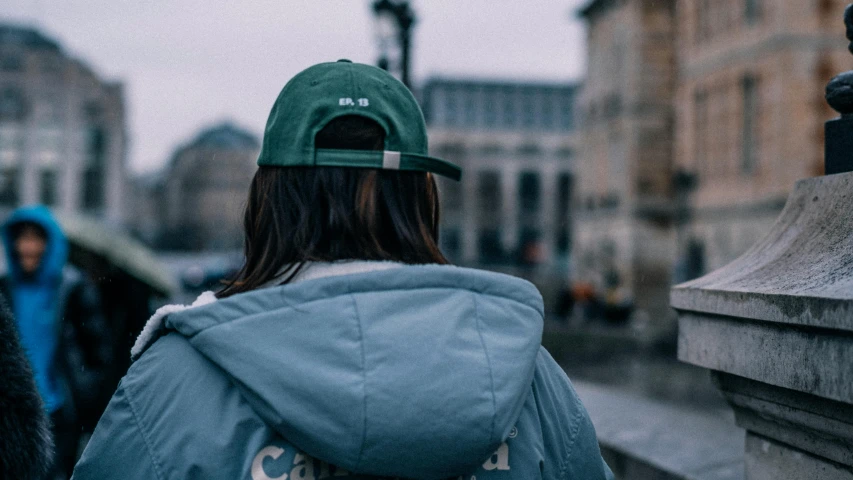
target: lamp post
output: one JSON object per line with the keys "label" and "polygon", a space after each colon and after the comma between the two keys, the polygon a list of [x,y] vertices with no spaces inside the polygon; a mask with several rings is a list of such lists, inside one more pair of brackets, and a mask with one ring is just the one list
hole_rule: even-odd
{"label": "lamp post", "polygon": [[395,36],[399,47],[399,59],[393,66],[399,68],[400,79],[407,86],[411,86],[409,77],[410,63],[411,31],[416,19],[413,11],[410,7],[409,2],[405,0],[394,1],[390,0],[375,0],[372,6],[376,21],[377,37],[379,43],[380,55],[377,63],[379,67],[389,71],[392,67],[392,61],[389,57],[392,42]]}

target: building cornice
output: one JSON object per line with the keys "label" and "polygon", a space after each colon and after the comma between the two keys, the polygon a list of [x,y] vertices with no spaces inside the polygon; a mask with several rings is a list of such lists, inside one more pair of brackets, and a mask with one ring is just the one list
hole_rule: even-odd
{"label": "building cornice", "polygon": [[764,57],[778,51],[801,50],[810,50],[845,49],[846,45],[838,40],[835,35],[808,35],[792,33],[778,33],[756,41],[739,43],[737,47],[713,54],[709,53],[704,55],[696,52],[701,50],[712,51],[713,47],[693,49],[682,62],[679,74],[682,79],[690,79],[702,77],[720,69],[733,65],[753,62],[755,59]]}
{"label": "building cornice", "polygon": [[543,90],[548,89],[558,91],[565,91],[572,92],[578,90],[581,85],[581,80],[552,81],[513,79],[508,78],[448,77],[435,75],[427,78],[420,90],[425,90],[440,87],[452,87],[492,89],[531,90]]}

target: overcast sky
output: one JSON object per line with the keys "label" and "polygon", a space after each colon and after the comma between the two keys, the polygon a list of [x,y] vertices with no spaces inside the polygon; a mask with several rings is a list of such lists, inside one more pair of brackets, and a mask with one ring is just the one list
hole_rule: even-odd
{"label": "overcast sky", "polygon": [[[204,127],[228,119],[261,136],[268,112],[282,86],[297,72],[315,63],[346,58],[365,63],[375,63],[377,50],[369,0],[276,0],[250,1],[198,0],[1,0],[0,20],[33,25],[60,41],[66,50],[86,61],[100,76],[125,82],[130,140],[129,161],[134,172],[150,171],[164,164],[176,146],[185,142]],[[587,0],[413,0],[418,19],[414,34],[413,71],[417,83],[435,75],[547,81],[571,81],[581,79],[584,68],[584,31],[574,12]]]}

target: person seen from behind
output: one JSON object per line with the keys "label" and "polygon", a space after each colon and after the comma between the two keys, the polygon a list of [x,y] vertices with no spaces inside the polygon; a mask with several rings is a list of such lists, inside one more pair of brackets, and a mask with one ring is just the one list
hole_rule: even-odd
{"label": "person seen from behind", "polygon": [[78,271],[67,264],[68,242],[58,224],[48,209],[42,206],[23,207],[12,213],[0,230],[6,253],[8,274],[0,279],[0,295],[11,308],[24,350],[33,369],[36,384],[50,420],[55,449],[47,479],[64,479],[71,476],[86,422],[94,423],[97,418],[97,403],[105,376],[110,348],[95,286]]}
{"label": "person seen from behind", "polygon": [[238,275],[217,294],[205,293],[191,306],[163,306],[147,324],[131,353],[135,360],[113,398],[75,470],[74,479],[295,479],[392,477],[422,479],[609,479],[613,476],[601,456],[591,420],[563,371],[541,346],[543,307],[541,295],[532,284],[512,276],[451,266],[439,249],[439,198],[434,173],[458,180],[462,172],[454,164],[429,156],[423,116],[413,96],[403,84],[381,69],[347,61],[313,65],[287,83],[272,108],[245,213],[245,263]]}

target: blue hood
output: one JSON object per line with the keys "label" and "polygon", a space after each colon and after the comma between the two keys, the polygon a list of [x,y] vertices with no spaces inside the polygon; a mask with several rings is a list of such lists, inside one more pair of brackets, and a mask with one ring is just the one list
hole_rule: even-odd
{"label": "blue hood", "polygon": [[165,323],[188,339],[192,346],[227,374],[264,422],[305,453],[349,470],[383,476],[443,478],[476,468],[508,437],[530,393],[543,326],[543,300],[534,285],[505,275],[448,266],[407,266],[402,268],[319,279],[237,295],[211,304],[169,315]]}
{"label": "blue hood", "polygon": [[47,244],[43,259],[34,279],[37,283],[42,284],[59,279],[66,264],[68,256],[68,242],[59,225],[49,210],[43,206],[33,206],[20,208],[13,212],[0,229],[5,250],[9,274],[13,280],[18,281],[22,279],[22,273],[14,254],[14,247],[10,232],[10,227],[16,224],[24,222],[31,222],[39,225],[47,232]]}

